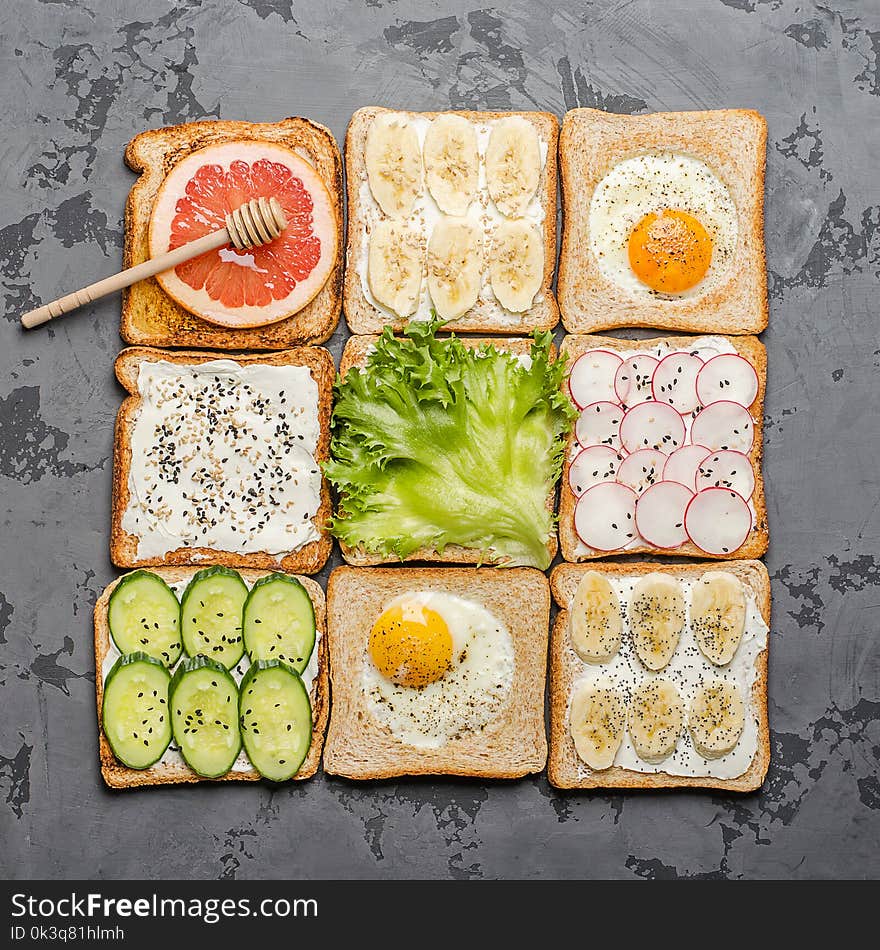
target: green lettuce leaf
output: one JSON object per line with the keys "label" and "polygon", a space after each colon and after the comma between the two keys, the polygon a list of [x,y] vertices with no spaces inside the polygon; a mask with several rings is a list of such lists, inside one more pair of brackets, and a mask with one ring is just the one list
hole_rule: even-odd
{"label": "green lettuce leaf", "polygon": [[564,376],[564,359],[550,360],[551,334],[535,332],[530,367],[489,344],[470,350],[457,337],[436,338],[440,320],[412,322],[399,340],[387,327],[363,369],[351,368],[344,381],[337,381],[330,460],[325,466],[326,475],[339,492],[340,504],[330,530],[350,547],[361,545],[369,552],[405,558],[423,545],[441,551],[450,543],[475,548],[510,565],[550,566],[546,544],[555,525],[548,501],[561,470],[565,441],[576,413],[561,387]]}

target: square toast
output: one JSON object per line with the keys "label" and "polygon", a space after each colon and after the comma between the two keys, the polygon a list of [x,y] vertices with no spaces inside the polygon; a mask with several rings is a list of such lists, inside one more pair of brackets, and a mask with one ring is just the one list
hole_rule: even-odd
{"label": "square toast", "polygon": [[235,140],[252,140],[277,143],[293,150],[315,167],[327,187],[337,218],[337,260],[323,288],[302,310],[279,322],[259,327],[239,328],[214,325],[186,311],[165,293],[155,278],[140,281],[123,292],[120,334],[128,345],[246,350],[274,350],[327,341],[336,327],[341,311],[343,220],[342,162],[338,147],[328,128],[304,118],[292,117],[273,124],[223,120],[194,122],[144,132],[132,138],[125,150],[125,163],[140,176],[131,189],[125,206],[125,238],[123,264],[126,269],[147,259],[150,217],[159,187],[173,166],[198,149]]}
{"label": "square toast", "polygon": [[[727,110],[618,115],[592,109],[573,109],[565,115],[559,140],[564,222],[557,291],[563,324],[570,333],[587,333],[616,327],[637,326],[693,332],[756,334],[765,329],[768,319],[767,286],[763,225],[766,122],[759,113],[748,110]],[[590,221],[591,201],[599,183],[622,160],[652,152],[681,153],[703,161],[726,186],[735,206],[738,234],[732,258],[719,283],[703,293],[675,298],[656,295],[637,297],[603,274],[591,246]]]}
{"label": "square toast", "polygon": [[610,577],[637,577],[654,572],[668,574],[680,580],[694,580],[708,570],[720,570],[735,574],[753,596],[760,615],[769,628],[771,601],[769,575],[760,561],[732,561],[720,565],[713,563],[665,564],[641,562],[625,562],[582,565],[560,564],[551,573],[551,589],[559,610],[550,638],[550,748],[548,762],[548,779],[556,788],[571,789],[713,788],[736,792],[754,791],[762,785],[769,765],[770,745],[767,700],[767,675],[769,644],[755,658],[755,676],[747,714],[753,714],[756,721],[756,751],[746,770],[735,778],[633,771],[616,765],[602,771],[593,770],[579,758],[568,727],[568,709],[573,687],[584,664],[569,644],[569,607],[582,576],[592,569]]}
{"label": "square toast", "polygon": [[241,365],[307,366],[318,390],[318,441],[314,459],[320,464],[328,457],[334,365],[330,353],[322,347],[306,347],[264,354],[234,354],[187,351],[170,351],[140,347],[130,347],[121,351],[115,362],[116,377],[129,394],[118,410],[115,430],[110,553],[114,565],[125,568],[211,563],[240,568],[251,568],[313,574],[322,568],[330,553],[332,541],[325,527],[331,511],[329,486],[322,475],[319,507],[313,521],[321,537],[280,558],[265,551],[241,552],[217,550],[207,547],[180,547],[161,556],[138,557],[138,538],[123,528],[123,518],[130,502],[129,481],[132,459],[132,439],[135,422],[142,402],[138,386],[139,368],[144,361],[166,361],[183,367],[218,360],[230,360]]}
{"label": "square toast", "polygon": [[[558,117],[548,112],[485,112],[459,111],[454,113],[473,123],[488,123],[511,116],[520,116],[534,125],[547,151],[537,191],[543,213],[541,226],[544,248],[544,266],[542,284],[530,309],[522,314],[505,312],[495,300],[480,299],[470,311],[446,324],[444,329],[466,332],[507,334],[520,334],[535,329],[553,329],[559,320],[559,312],[552,288],[556,255],[556,218]],[[363,199],[361,188],[368,189],[365,154],[367,132],[373,119],[380,113],[400,112],[409,117],[430,121],[449,112],[415,112],[371,106],[358,109],[350,121],[345,142],[345,156],[348,211],[348,237],[343,298],[346,319],[352,334],[378,333],[388,324],[399,330],[408,322],[376,307],[365,294],[360,271],[366,267],[367,241],[369,230],[369,203]]]}
{"label": "square toast", "polygon": [[[767,361],[765,347],[756,337],[736,336],[727,340],[737,352],[751,363],[758,376],[758,393],[749,410],[754,421],[754,440],[749,456],[755,478],[755,486],[751,501],[754,507],[754,524],[744,543],[736,550],[718,557],[722,559],[761,557],[766,551],[769,543],[768,520],[761,465],[763,450],[763,411],[766,386]],[[572,459],[572,452],[577,440],[574,431],[570,436],[561,478],[558,528],[561,550],[565,561],[578,562],[624,554],[672,554],[708,559],[716,556],[703,551],[689,540],[677,548],[665,549],[642,545],[611,552],[584,552],[578,550],[580,542],[574,527],[574,515],[577,499],[569,483],[569,471]],[[581,334],[565,336],[560,351],[568,355],[570,369],[579,356],[591,349],[600,348],[618,352],[667,344],[674,349],[689,350],[697,337],[659,337],[642,340],[627,340],[616,338]]]}
{"label": "square toast", "polygon": [[[513,568],[508,570],[444,568],[406,568],[384,569],[337,567],[328,581],[328,635],[333,706],[323,760],[326,773],[360,780],[415,775],[455,775],[488,778],[517,778],[543,770],[547,751],[544,717],[544,699],[550,595],[547,577],[533,568]],[[440,591],[474,601],[490,611],[506,625],[514,643],[515,667],[509,699],[500,718],[478,732],[461,734],[435,749],[407,745],[370,716],[361,680],[371,628],[389,600],[411,590]]]}
{"label": "square toast", "polygon": [[[183,762],[160,762],[142,770],[129,768],[117,760],[103,731],[102,722],[104,676],[102,670],[107,653],[113,648],[107,617],[109,598],[121,577],[106,587],[96,602],[94,613],[95,676],[99,755],[102,776],[109,787],[120,788],[215,781],[258,781],[262,777],[252,767],[242,771],[231,771],[217,779],[202,778]],[[312,741],[306,757],[293,780],[298,781],[313,776],[317,770],[321,756],[329,711],[329,671],[326,629],[326,604],[323,590],[312,578],[297,576],[312,601],[315,613],[318,672],[310,691],[313,724]],[[154,573],[170,585],[188,582],[202,567],[153,568]],[[249,586],[270,572],[241,569],[240,574]]]}
{"label": "square toast", "polygon": [[[478,565],[498,563],[481,550],[457,545],[447,545],[442,554],[432,548],[419,548],[406,558],[406,562],[423,562]],[[350,367],[363,367],[375,343],[379,339],[378,335],[354,335],[347,341],[340,360],[339,377],[343,380]],[[340,540],[340,547],[343,558],[348,564],[355,566],[370,566],[401,563],[397,557],[370,553],[361,547],[353,548]],[[462,342],[466,347],[474,348],[489,342],[498,349],[516,355],[529,354],[532,342],[527,339],[499,338],[462,338]],[[557,536],[555,530],[547,542],[548,553],[551,559],[556,555],[558,548]],[[548,497],[547,506],[552,512],[555,502],[555,490]],[[555,347],[551,352],[555,355]]]}

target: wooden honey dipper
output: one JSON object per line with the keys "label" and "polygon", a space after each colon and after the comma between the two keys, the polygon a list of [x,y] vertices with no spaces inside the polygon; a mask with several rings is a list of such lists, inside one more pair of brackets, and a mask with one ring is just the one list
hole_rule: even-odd
{"label": "wooden honey dipper", "polygon": [[130,286],[136,282],[173,268],[190,259],[231,243],[237,250],[246,250],[264,245],[278,238],[288,223],[280,202],[275,198],[261,197],[247,201],[227,215],[225,227],[181,246],[158,257],[150,259],[37,308],[23,315],[21,321],[26,330],[38,326],[106,295]]}

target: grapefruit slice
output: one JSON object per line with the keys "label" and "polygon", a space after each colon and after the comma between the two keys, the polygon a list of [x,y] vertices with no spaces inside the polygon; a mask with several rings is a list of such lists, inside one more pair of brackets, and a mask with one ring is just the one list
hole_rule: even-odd
{"label": "grapefruit slice", "polygon": [[257,197],[277,197],[289,223],[279,238],[264,246],[245,251],[237,251],[231,244],[193,259],[156,276],[164,291],[186,310],[214,324],[232,327],[255,327],[277,322],[301,310],[319,293],[329,276],[337,257],[337,215],[325,184],[312,166],[292,150],[273,142],[235,141],[206,147],[194,152],[173,167],[158,190],[149,227],[149,249],[151,258],[225,226],[225,216],[244,202]]}

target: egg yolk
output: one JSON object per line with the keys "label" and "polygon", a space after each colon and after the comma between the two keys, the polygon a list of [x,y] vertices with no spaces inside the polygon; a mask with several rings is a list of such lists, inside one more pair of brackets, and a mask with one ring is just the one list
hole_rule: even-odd
{"label": "egg yolk", "polygon": [[375,666],[390,682],[409,687],[423,687],[441,678],[451,668],[453,649],[452,637],[446,623],[436,611],[421,605],[402,604],[390,607],[378,619],[372,629],[369,640],[369,652]]}
{"label": "egg yolk", "polygon": [[649,213],[640,220],[628,238],[628,252],[630,265],[638,278],[655,291],[666,293],[680,293],[693,287],[703,279],[711,263],[712,240],[700,221],[686,211],[671,209],[664,209],[658,213]]}

